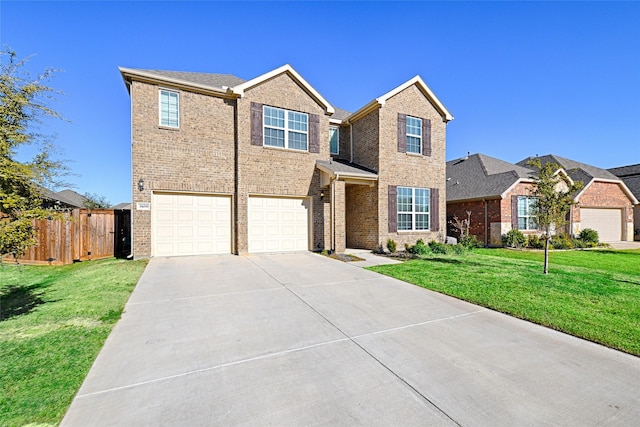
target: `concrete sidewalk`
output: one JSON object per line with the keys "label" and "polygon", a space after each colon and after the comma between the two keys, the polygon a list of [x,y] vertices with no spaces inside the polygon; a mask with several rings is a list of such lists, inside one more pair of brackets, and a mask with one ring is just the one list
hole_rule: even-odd
{"label": "concrete sidewalk", "polygon": [[62,422],[63,426],[165,425],[169,426],[234,425],[461,425],[488,426],[539,425],[635,425],[640,416],[640,359],[635,357],[429,291],[376,273],[311,253],[235,257],[229,256],[152,259],[119,320]]}

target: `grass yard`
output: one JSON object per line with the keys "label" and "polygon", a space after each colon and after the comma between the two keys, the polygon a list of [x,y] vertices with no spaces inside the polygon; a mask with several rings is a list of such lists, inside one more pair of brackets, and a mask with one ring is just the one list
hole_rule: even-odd
{"label": "grass yard", "polygon": [[465,256],[445,255],[433,255],[400,264],[370,267],[375,271],[439,292],[524,319],[623,351],[640,356],[640,250],[618,251],[575,251],[551,252],[550,257],[549,275],[545,276],[542,272],[543,253],[495,249],[482,249]]}
{"label": "grass yard", "polygon": [[110,259],[63,266],[18,266],[4,263],[0,268],[0,376],[2,383],[0,390],[0,426],[21,426],[26,424],[56,425],[60,422],[107,337],[120,316],[124,306],[146,265],[146,261],[132,261]]}

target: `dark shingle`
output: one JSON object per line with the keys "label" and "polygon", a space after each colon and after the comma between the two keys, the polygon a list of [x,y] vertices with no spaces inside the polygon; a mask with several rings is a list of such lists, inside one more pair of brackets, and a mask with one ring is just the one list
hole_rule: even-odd
{"label": "dark shingle", "polygon": [[218,74],[208,73],[186,72],[176,71],[156,70],[138,69],[137,71],[143,72],[149,74],[154,74],[160,77],[168,78],[182,81],[184,82],[207,86],[219,89],[222,89],[223,86],[230,87],[243,83],[245,80],[230,74]]}
{"label": "dark shingle", "polygon": [[447,176],[447,201],[457,201],[484,198],[495,198],[501,195],[520,179],[529,179],[536,175],[532,170],[516,165],[482,154],[475,154],[447,162],[446,166]]}
{"label": "dark shingle", "polygon": [[637,199],[640,199],[640,163],[635,165],[631,165],[609,169],[609,171],[619,177],[627,186]]}
{"label": "dark shingle", "polygon": [[[619,180],[619,178],[607,170],[558,156],[549,154],[551,155],[540,156],[539,158],[543,166],[548,163],[555,163],[562,167],[568,173],[572,180],[577,181],[582,181],[585,185],[593,179]],[[517,163],[519,165],[527,167],[527,162],[533,158],[530,157]]]}

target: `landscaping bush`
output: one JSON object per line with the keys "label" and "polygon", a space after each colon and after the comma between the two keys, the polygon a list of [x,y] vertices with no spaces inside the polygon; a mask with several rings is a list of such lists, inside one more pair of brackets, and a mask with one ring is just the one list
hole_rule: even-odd
{"label": "landscaping bush", "polygon": [[580,233],[578,237],[578,239],[587,244],[590,248],[592,243],[594,248],[599,242],[599,236],[597,231],[593,229],[588,228],[584,228]]}
{"label": "landscaping bush", "polygon": [[553,249],[573,249],[574,245],[571,239],[564,233],[553,235],[550,243]]}
{"label": "landscaping bush", "polygon": [[387,241],[387,249],[388,249],[390,253],[395,253],[397,249],[397,245],[395,241],[394,240],[389,238]]}
{"label": "landscaping bush", "polygon": [[527,246],[534,249],[544,249],[545,243],[545,241],[544,236],[532,235],[531,234],[528,238],[527,242]]}
{"label": "landscaping bush", "polygon": [[446,254],[447,252],[448,245],[436,241],[432,241],[428,244],[430,249],[433,254]]}
{"label": "landscaping bush", "polygon": [[470,250],[474,248],[482,247],[483,245],[480,243],[475,235],[469,235],[461,238],[458,242],[458,244]]}
{"label": "landscaping bush", "polygon": [[427,246],[422,239],[418,239],[415,245],[410,245],[406,244],[405,246],[407,252],[418,255],[426,255],[430,253],[431,251],[430,246]]}
{"label": "landscaping bush", "polygon": [[502,242],[505,247],[520,248],[526,245],[526,237],[521,231],[516,229],[509,230],[509,232],[502,236]]}

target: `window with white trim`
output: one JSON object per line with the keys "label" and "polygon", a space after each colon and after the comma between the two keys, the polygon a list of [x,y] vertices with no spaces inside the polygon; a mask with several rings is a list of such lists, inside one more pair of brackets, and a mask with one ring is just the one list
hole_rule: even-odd
{"label": "window with white trim", "polygon": [[538,230],[538,226],[536,216],[534,215],[535,209],[535,205],[537,202],[537,198],[533,197],[522,196],[518,196],[517,210],[518,230]]}
{"label": "window with white trim", "polygon": [[422,119],[409,116],[406,116],[406,152],[409,153],[422,154]]}
{"label": "window with white trim", "polygon": [[335,126],[330,126],[329,130],[330,142],[330,154],[339,154],[339,128]]}
{"label": "window with white trim", "polygon": [[308,114],[286,110],[274,107],[264,106],[263,111],[264,138],[263,142],[265,146],[278,147],[306,151],[308,150]]}
{"label": "window with white trim", "polygon": [[159,94],[159,122],[160,126],[175,128],[179,128],[179,96],[178,92],[160,89]]}
{"label": "window with white trim", "polygon": [[430,230],[430,189],[424,188],[397,187],[397,231]]}

